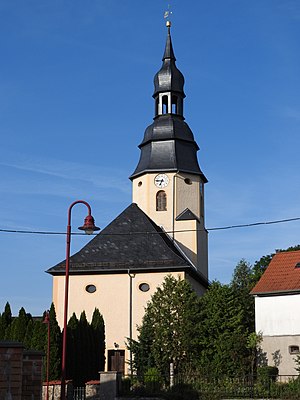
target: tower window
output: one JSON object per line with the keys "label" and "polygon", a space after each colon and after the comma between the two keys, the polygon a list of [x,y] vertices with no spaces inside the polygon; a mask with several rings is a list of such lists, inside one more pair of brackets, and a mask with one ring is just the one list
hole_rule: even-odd
{"label": "tower window", "polygon": [[177,114],[178,112],[178,104],[177,100],[178,100],[177,96],[172,96],[172,112],[173,114]]}
{"label": "tower window", "polygon": [[167,197],[165,191],[158,191],[156,195],[156,211],[166,211],[167,209]]}
{"label": "tower window", "polygon": [[162,114],[164,114],[168,113],[168,95],[167,97],[166,95],[162,97]]}
{"label": "tower window", "polygon": [[192,183],[191,179],[187,178],[185,178],[184,181],[187,185],[192,185]]}

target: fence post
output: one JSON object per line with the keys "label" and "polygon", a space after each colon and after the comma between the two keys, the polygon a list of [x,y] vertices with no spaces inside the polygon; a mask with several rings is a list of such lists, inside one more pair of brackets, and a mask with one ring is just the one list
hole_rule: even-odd
{"label": "fence post", "polygon": [[114,371],[111,371],[107,372],[100,372],[100,384],[99,391],[100,397],[99,395],[100,400],[115,400],[118,394],[118,380],[120,379],[120,375],[118,372]]}
{"label": "fence post", "polygon": [[174,365],[172,361],[170,364],[170,387],[171,389],[174,385]]}

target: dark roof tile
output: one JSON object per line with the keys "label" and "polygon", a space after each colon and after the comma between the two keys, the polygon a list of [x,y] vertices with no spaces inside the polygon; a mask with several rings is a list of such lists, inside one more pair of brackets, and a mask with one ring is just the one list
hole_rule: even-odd
{"label": "dark roof tile", "polygon": [[[70,274],[83,273],[100,273],[105,271],[112,272],[116,272],[130,268],[142,270],[157,269],[195,269],[173,243],[167,234],[162,231],[137,205],[133,203],[129,206],[102,231],[77,253],[70,257]],[[65,268],[65,260],[46,271],[53,275],[64,274]]]}

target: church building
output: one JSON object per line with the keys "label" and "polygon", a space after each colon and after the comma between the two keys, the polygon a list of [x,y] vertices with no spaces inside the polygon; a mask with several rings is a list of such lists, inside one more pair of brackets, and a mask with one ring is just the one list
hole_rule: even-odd
{"label": "church building", "polygon": [[[137,339],[137,325],[141,324],[146,304],[167,275],[188,280],[198,295],[202,295],[208,287],[207,234],[204,215],[204,186],[207,180],[200,168],[197,158],[198,147],[193,134],[184,118],[184,77],[177,67],[171,39],[170,29],[171,23],[167,22],[167,37],[161,68],[154,77],[154,93],[155,113],[153,123],[146,128],[143,139],[140,145],[140,157],[135,170],[130,177],[132,184],[132,203],[105,228],[77,253],[70,257],[69,298],[68,320],[74,312],[78,318],[84,309],[89,320],[96,306],[104,317],[106,340],[106,370],[118,370],[127,373],[130,354],[126,347],[127,338]],[[65,260],[46,271],[53,276],[53,299],[59,324],[63,327]]]}

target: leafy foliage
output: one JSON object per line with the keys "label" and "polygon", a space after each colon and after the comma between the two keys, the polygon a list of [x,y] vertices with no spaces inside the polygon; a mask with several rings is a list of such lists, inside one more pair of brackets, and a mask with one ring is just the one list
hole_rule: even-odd
{"label": "leafy foliage", "polygon": [[171,361],[173,363],[175,372],[181,370],[186,365],[194,360],[197,356],[197,336],[199,316],[199,301],[195,293],[187,281],[168,276],[157,290],[152,297],[145,310],[142,325],[138,327],[139,335],[139,340],[129,343],[129,347],[134,355],[134,366],[138,373],[144,373],[152,367],[156,367],[162,375],[168,375]]}
{"label": "leafy foliage", "polygon": [[5,339],[6,331],[9,327],[11,325],[12,319],[12,315],[10,306],[8,302],[7,302],[5,306],[5,308],[0,318],[0,340],[1,340]]}
{"label": "leafy foliage", "polygon": [[79,321],[74,313],[68,322],[67,341],[67,362],[66,371],[68,379],[72,379],[75,386],[80,386],[85,384],[88,380],[97,379],[99,370],[103,369],[105,360],[104,356],[105,350],[105,344],[104,323],[103,318],[98,309],[95,309],[91,325],[87,320],[85,312],[83,311],[80,316]]}
{"label": "leafy foliage", "polygon": [[25,338],[28,323],[32,320],[32,316],[30,314],[26,314],[26,310],[22,307],[19,312],[18,317],[13,319],[11,324],[10,335],[10,339],[16,341],[23,343]]}
{"label": "leafy foliage", "polygon": [[152,297],[146,308],[142,324],[138,328],[139,336],[137,341],[130,341],[129,346],[134,356],[134,367],[138,374],[145,374],[149,368],[155,367],[162,375],[168,375],[170,362],[174,363],[175,373],[196,370],[215,376],[225,375],[229,376],[246,375],[254,370],[255,359],[257,355],[255,349],[249,346],[249,335],[254,334],[254,299],[249,293],[255,283],[252,266],[244,260],[241,260],[236,267],[230,284],[224,285],[217,281],[213,282],[202,298],[197,297],[188,282],[168,276]]}
{"label": "leafy foliage", "polygon": [[[55,380],[60,377],[61,369],[61,333],[56,317],[56,313],[55,308],[52,302],[49,312],[50,328],[50,349],[49,372],[49,376],[50,380]],[[46,343],[44,348],[46,353]]]}
{"label": "leafy foliage", "polygon": [[244,326],[248,333],[255,331],[255,312],[254,299],[250,292],[256,283],[253,276],[253,271],[252,267],[246,260],[242,259],[235,268],[230,285],[242,309],[242,317]]}
{"label": "leafy foliage", "polygon": [[[253,275],[255,282],[259,282],[258,281],[268,266],[271,260],[275,253],[273,253],[264,256],[254,263],[253,270]],[[296,246],[291,246],[284,250],[280,249],[276,249],[275,252],[291,251],[295,251],[300,250],[300,245],[294,245]]]}
{"label": "leafy foliage", "polygon": [[105,365],[105,326],[103,317],[100,312],[98,308],[95,308],[92,318],[91,324],[93,337],[94,347],[95,356],[94,361],[95,362],[94,371],[104,371]]}
{"label": "leafy foliage", "polygon": [[201,321],[199,333],[199,339],[201,346],[201,353],[199,361],[200,369],[205,373],[210,374],[215,376],[224,375],[234,376],[239,374],[246,373],[248,367],[247,360],[249,353],[246,347],[246,343],[249,332],[248,327],[244,325],[245,318],[243,306],[233,287],[229,285],[223,285],[218,282],[213,282],[207,292],[201,300]]}
{"label": "leafy foliage", "polygon": [[[0,340],[17,341],[24,344],[25,348],[28,349],[43,351],[47,355],[47,341],[48,343],[47,326],[43,322],[45,313],[43,317],[37,317],[33,318],[30,314],[26,313],[25,308],[21,308],[17,317],[12,317],[11,309],[9,303],[6,303],[5,309],[1,316],[0,323]],[[59,379],[61,366],[60,364],[61,344],[61,333],[56,318],[54,306],[52,303],[50,310],[50,350],[49,377],[50,380]],[[46,363],[46,356],[44,359],[44,363]]]}

